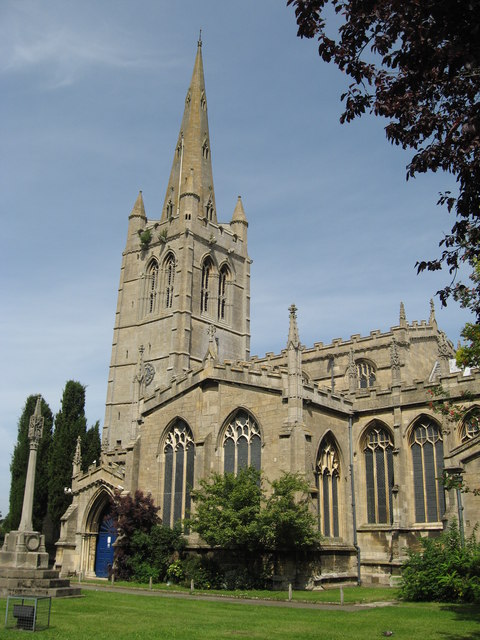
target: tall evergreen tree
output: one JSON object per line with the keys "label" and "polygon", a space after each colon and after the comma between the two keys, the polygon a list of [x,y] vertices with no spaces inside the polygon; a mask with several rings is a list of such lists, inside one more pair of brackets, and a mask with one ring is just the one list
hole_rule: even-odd
{"label": "tall evergreen tree", "polygon": [[[23,411],[18,423],[18,433],[10,467],[11,473],[11,481],[9,501],[9,512],[4,525],[4,530],[16,530],[20,522],[22,510],[27,469],[29,457],[29,442],[28,437],[29,421],[34,412],[38,395],[30,395],[26,400]],[[41,531],[44,520],[47,513],[48,499],[48,466],[49,454],[52,438],[53,415],[47,403],[41,398],[41,413],[44,419],[43,435],[40,441],[37,456],[33,513],[33,525],[35,530]]]}
{"label": "tall evergreen tree", "polygon": [[101,441],[99,431],[99,420],[94,425],[87,430],[82,440],[81,446],[82,458],[82,471],[86,472],[92,463],[99,460],[101,452]]}
{"label": "tall evergreen tree", "polygon": [[70,380],[66,383],[63,393],[60,411],[55,415],[55,426],[50,453],[49,466],[49,490],[48,509],[56,534],[58,534],[60,527],[60,518],[68,507],[71,501],[71,496],[65,493],[65,488],[71,487],[72,465],[78,435],[84,440],[86,433],[85,398],[85,387],[79,382]]}

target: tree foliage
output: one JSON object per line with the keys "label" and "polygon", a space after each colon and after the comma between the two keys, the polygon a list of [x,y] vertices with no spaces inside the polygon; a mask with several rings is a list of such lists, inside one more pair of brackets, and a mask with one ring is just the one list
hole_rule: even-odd
{"label": "tree foliage", "polygon": [[[118,533],[114,554],[114,567],[115,575],[121,579],[130,579],[135,571],[135,567],[143,562],[142,549],[151,542],[147,541],[155,525],[159,524],[158,512],[159,508],[155,506],[152,497],[144,494],[141,490],[137,490],[133,495],[129,494],[123,495],[117,491],[114,495],[112,502],[112,514]],[[145,567],[139,567],[137,571],[144,571]]]}
{"label": "tree foliage", "polygon": [[60,518],[68,507],[71,501],[71,496],[65,493],[64,489],[71,486],[72,472],[72,463],[76,447],[77,437],[85,438],[86,429],[85,402],[85,387],[77,381],[70,380],[66,383],[63,393],[60,410],[55,417],[55,426],[49,459],[48,510],[57,534],[60,527]]}
{"label": "tree foliage", "polygon": [[271,482],[272,492],[261,515],[264,545],[267,550],[297,550],[315,547],[319,540],[319,536],[315,528],[315,518],[309,508],[309,490],[307,482],[298,474],[284,473],[279,479]]}
{"label": "tree foliage", "polygon": [[[10,467],[11,475],[11,480],[9,500],[9,512],[4,526],[5,530],[14,530],[18,528],[21,517],[29,455],[29,445],[28,434],[30,418],[34,413],[38,395],[30,395],[26,401],[18,425],[18,433]],[[48,497],[48,459],[52,435],[53,415],[47,403],[41,398],[41,413],[44,419],[43,433],[38,447],[32,520],[35,530],[41,531],[43,522],[47,513]]]}
{"label": "tree foliage", "polygon": [[[387,118],[386,135],[389,141],[413,152],[413,157],[407,167],[407,179],[421,173],[442,170],[450,173],[457,179],[458,191],[455,195],[446,190],[438,200],[457,215],[451,231],[440,240],[441,251],[437,258],[418,261],[417,270],[439,270],[445,265],[453,275],[465,261],[473,270],[480,257],[480,23],[480,0],[379,0],[287,0],[287,5],[294,6],[299,37],[318,38],[320,58],[337,66],[353,80],[341,98],[346,102],[341,121],[346,123],[367,112]],[[480,322],[480,282],[477,278],[471,288],[460,281],[446,286],[438,292],[444,305],[451,294],[459,301],[469,291],[469,307]],[[330,36],[339,24],[336,35]],[[328,12],[332,7],[336,16]]]}
{"label": "tree foliage", "polygon": [[251,467],[240,470],[238,474],[213,474],[210,479],[201,481],[200,488],[191,494],[196,508],[188,524],[192,530],[197,532],[210,546],[236,550],[244,553],[259,554],[282,550],[291,551],[315,546],[318,541],[318,535],[315,530],[315,520],[308,507],[308,487],[305,481],[297,474],[284,473],[279,479],[271,483],[272,491],[268,498],[259,472]]}
{"label": "tree foliage", "polygon": [[82,438],[81,444],[82,462],[82,471],[86,472],[89,466],[96,461],[99,461],[101,453],[101,442],[99,430],[99,420],[93,426],[86,430]]}
{"label": "tree foliage", "polygon": [[218,546],[224,548],[240,549],[246,552],[257,551],[261,546],[261,533],[259,525],[259,519],[263,495],[260,473],[252,467],[241,469],[237,476],[230,473],[223,475],[215,473],[208,479],[201,479],[200,488],[192,492],[192,496],[195,506],[195,511],[188,522],[191,529],[199,534],[203,540],[213,547]]}
{"label": "tree foliage", "polygon": [[480,545],[473,536],[462,546],[457,524],[453,523],[448,530],[436,538],[420,538],[421,549],[419,552],[409,551],[407,560],[403,566],[402,573],[402,584],[400,592],[401,597],[407,600],[420,601],[463,602],[480,602]]}

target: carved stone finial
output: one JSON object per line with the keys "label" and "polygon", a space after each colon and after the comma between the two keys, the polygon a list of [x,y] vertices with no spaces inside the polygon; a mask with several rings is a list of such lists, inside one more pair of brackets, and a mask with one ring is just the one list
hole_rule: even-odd
{"label": "carved stone finial", "polygon": [[40,394],[37,398],[36,405],[34,413],[30,418],[29,423],[29,428],[28,437],[32,445],[37,446],[41,438],[43,433],[44,419],[41,414],[41,397]]}
{"label": "carved stone finial", "polygon": [[404,304],[402,301],[400,304],[400,312],[399,323],[401,327],[406,326],[407,323],[406,318],[406,314]]}
{"label": "carved stone finial", "polygon": [[80,434],[77,438],[76,447],[74,456],[73,461],[74,465],[80,465],[82,461],[81,450],[81,438]]}
{"label": "carved stone finial", "polygon": [[210,324],[207,330],[209,337],[209,341],[206,355],[205,356],[204,361],[211,360],[216,362],[218,359],[218,344],[217,340],[215,336],[217,330],[214,324]]}
{"label": "carved stone finial", "polygon": [[393,335],[390,351],[391,364],[392,374],[392,383],[398,382],[399,377],[400,373],[400,360],[398,350],[398,346],[395,337]]}
{"label": "carved stone finial", "polygon": [[296,316],[297,308],[293,303],[289,308],[290,315],[289,330],[287,347],[289,348],[292,346],[297,349],[300,347],[300,343]]}
{"label": "carved stone finial", "polygon": [[429,324],[433,324],[436,322],[435,313],[435,308],[433,299],[430,299],[430,309]]}

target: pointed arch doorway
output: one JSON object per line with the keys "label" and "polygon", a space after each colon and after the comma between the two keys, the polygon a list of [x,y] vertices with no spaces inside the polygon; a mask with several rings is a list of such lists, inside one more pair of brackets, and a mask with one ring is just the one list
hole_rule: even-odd
{"label": "pointed arch doorway", "polygon": [[108,577],[113,566],[114,556],[114,543],[117,537],[117,533],[109,505],[108,504],[100,519],[97,542],[95,560],[95,575],[98,577]]}

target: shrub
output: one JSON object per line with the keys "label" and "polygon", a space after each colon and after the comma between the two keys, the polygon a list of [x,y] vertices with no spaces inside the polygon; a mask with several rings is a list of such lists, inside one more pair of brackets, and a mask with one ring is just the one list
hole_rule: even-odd
{"label": "shrub", "polygon": [[420,552],[408,551],[408,559],[403,568],[400,595],[404,600],[423,601],[456,602],[480,602],[480,545],[473,534],[462,547],[457,523],[453,522],[449,529],[436,538],[428,538],[420,539],[421,548]]}

